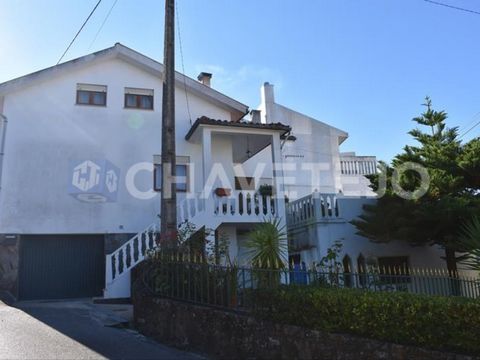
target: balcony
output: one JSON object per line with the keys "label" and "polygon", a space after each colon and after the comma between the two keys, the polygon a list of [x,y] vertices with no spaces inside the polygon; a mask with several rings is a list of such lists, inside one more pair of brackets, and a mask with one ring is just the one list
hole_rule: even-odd
{"label": "balcony", "polygon": [[341,210],[338,204],[337,194],[321,194],[315,191],[314,193],[289,203],[286,207],[287,220],[287,224],[290,229],[312,224],[319,222],[327,222],[344,221],[341,216]]}
{"label": "balcony", "polygon": [[340,155],[341,175],[371,175],[376,173],[377,165],[377,161],[375,156],[356,156],[355,153],[346,153]]}
{"label": "balcony", "polygon": [[242,190],[240,191],[231,191],[225,196],[221,196],[213,194],[206,199],[202,199],[200,194],[192,198],[188,198],[182,201],[177,208],[177,221],[179,224],[187,221],[192,222],[198,225],[204,225],[210,228],[215,228],[222,223],[257,223],[277,216],[278,200],[272,196],[266,195],[262,195],[255,191],[250,191]]}

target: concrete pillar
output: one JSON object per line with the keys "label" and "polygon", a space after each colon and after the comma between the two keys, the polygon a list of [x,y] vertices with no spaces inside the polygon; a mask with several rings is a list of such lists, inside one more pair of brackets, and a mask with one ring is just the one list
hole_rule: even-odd
{"label": "concrete pillar", "polygon": [[284,198],[285,194],[283,173],[282,164],[283,164],[281,150],[281,145],[280,136],[277,132],[276,134],[272,135],[272,144],[271,148],[272,154],[272,161],[274,165],[273,170],[273,184],[275,189],[276,197],[275,201],[276,205],[276,215],[280,218],[282,226],[286,226],[286,217],[285,200]]}
{"label": "concrete pillar", "polygon": [[[203,187],[205,188],[206,183],[212,168],[212,134],[211,129],[207,128],[202,128],[202,148],[203,170]],[[210,197],[210,194],[203,194],[204,198]]]}

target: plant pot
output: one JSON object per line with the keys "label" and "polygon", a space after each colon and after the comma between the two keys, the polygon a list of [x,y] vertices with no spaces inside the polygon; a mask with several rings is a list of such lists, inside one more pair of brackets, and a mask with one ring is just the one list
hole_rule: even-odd
{"label": "plant pot", "polygon": [[227,188],[216,188],[215,191],[215,195],[219,196],[220,197],[227,197],[231,195],[231,189]]}

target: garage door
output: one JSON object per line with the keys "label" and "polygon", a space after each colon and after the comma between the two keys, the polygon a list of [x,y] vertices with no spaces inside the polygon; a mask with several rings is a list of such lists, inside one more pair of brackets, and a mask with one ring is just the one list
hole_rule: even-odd
{"label": "garage door", "polygon": [[19,299],[23,300],[42,299],[57,299],[101,296],[104,287],[105,275],[104,236],[100,235],[32,235],[32,236],[21,236],[20,247]]}

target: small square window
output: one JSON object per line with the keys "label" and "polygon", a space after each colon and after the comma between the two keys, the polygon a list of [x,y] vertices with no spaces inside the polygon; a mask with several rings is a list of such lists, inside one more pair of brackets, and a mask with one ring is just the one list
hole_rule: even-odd
{"label": "small square window", "polygon": [[[185,181],[179,182],[176,183],[176,188],[178,192],[187,192],[188,188],[189,175],[188,172],[188,164],[176,164],[176,176],[181,177],[185,179]],[[154,164],[154,191],[161,191],[162,185],[162,164]]]}
{"label": "small square window", "polygon": [[78,91],[77,94],[77,103],[82,104],[89,104],[90,98],[90,93],[87,91]]}
{"label": "small square window", "polygon": [[106,103],[106,94],[104,93],[92,93],[92,97],[93,97],[92,103],[95,105],[105,105]]}
{"label": "small square window", "polygon": [[137,104],[137,100],[136,95],[132,94],[126,94],[125,97],[125,107],[131,108],[135,108]]}

